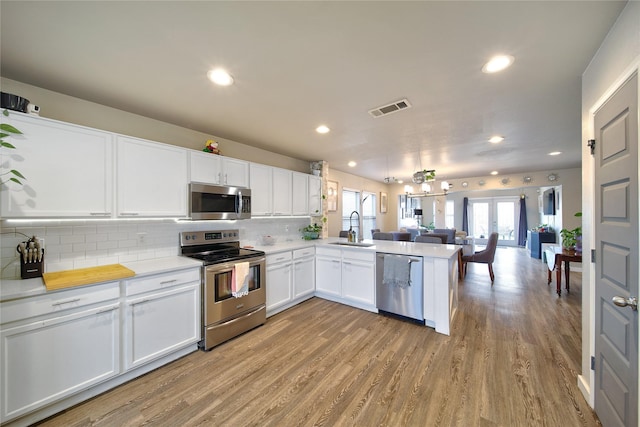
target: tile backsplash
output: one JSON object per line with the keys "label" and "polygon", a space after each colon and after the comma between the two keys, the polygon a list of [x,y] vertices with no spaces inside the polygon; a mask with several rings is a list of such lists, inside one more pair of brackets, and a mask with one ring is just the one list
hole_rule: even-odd
{"label": "tile backsplash", "polygon": [[20,265],[16,248],[19,243],[34,235],[44,242],[45,254],[45,272],[50,272],[179,255],[179,232],[193,230],[207,230],[240,229],[240,245],[253,245],[260,244],[263,234],[273,236],[277,242],[291,241],[301,239],[299,229],[309,224],[309,217],[289,217],[287,218],[255,218],[239,221],[195,221],[155,220],[71,220],[57,221],[53,220],[41,221],[40,220],[15,222],[6,220],[0,221],[0,258],[1,278],[10,279],[20,278]]}

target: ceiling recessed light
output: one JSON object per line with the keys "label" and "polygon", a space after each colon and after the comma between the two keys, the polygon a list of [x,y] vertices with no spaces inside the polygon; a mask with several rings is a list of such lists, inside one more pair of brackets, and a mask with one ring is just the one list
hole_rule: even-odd
{"label": "ceiling recessed light", "polygon": [[485,73],[493,73],[501,71],[509,67],[514,61],[514,57],[510,55],[497,55],[492,58],[483,66],[482,71]]}
{"label": "ceiling recessed light", "polygon": [[403,180],[398,180],[397,183],[399,184],[403,184]]}
{"label": "ceiling recessed light", "polygon": [[316,132],[320,133],[321,134],[325,134],[329,132],[331,130],[325,125],[321,125],[316,128]]}
{"label": "ceiling recessed light", "polygon": [[349,167],[354,167],[358,164],[354,161],[349,161],[348,164]]}
{"label": "ceiling recessed light", "polygon": [[501,142],[505,139],[503,136],[495,135],[496,136],[492,136],[488,141],[491,143],[496,144]]}
{"label": "ceiling recessed light", "polygon": [[498,175],[498,171],[492,171],[490,174],[496,176],[494,175]]}
{"label": "ceiling recessed light", "polygon": [[208,78],[214,83],[221,86],[228,86],[233,84],[234,80],[232,76],[228,72],[220,68],[215,69],[211,70],[207,73]]}
{"label": "ceiling recessed light", "polygon": [[553,152],[548,153],[548,155],[553,156],[559,155],[563,153],[560,151],[555,151]]}

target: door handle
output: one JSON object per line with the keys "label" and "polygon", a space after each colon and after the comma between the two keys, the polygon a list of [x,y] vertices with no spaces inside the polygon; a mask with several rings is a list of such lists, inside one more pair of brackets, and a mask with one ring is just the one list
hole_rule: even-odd
{"label": "door handle", "polygon": [[625,299],[624,297],[619,296],[615,296],[611,299],[616,306],[623,307],[629,306],[633,309],[631,310],[637,311],[638,304],[638,300],[637,297],[630,297]]}

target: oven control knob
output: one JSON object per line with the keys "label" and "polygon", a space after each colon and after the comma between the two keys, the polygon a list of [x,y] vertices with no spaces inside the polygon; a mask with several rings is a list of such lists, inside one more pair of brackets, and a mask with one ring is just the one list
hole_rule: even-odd
{"label": "oven control knob", "polygon": [[190,236],[189,235],[185,235],[185,240],[188,240],[186,241],[190,240]]}
{"label": "oven control knob", "polygon": [[196,235],[195,234],[191,236],[192,241],[193,240],[196,240]]}

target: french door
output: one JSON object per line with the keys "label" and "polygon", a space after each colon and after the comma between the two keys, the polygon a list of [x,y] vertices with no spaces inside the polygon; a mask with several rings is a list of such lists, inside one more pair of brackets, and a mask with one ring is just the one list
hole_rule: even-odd
{"label": "french door", "polygon": [[469,199],[469,231],[471,236],[475,238],[475,244],[485,245],[489,236],[492,232],[498,232],[498,245],[517,246],[517,223],[519,202],[517,197],[500,197],[497,198]]}

